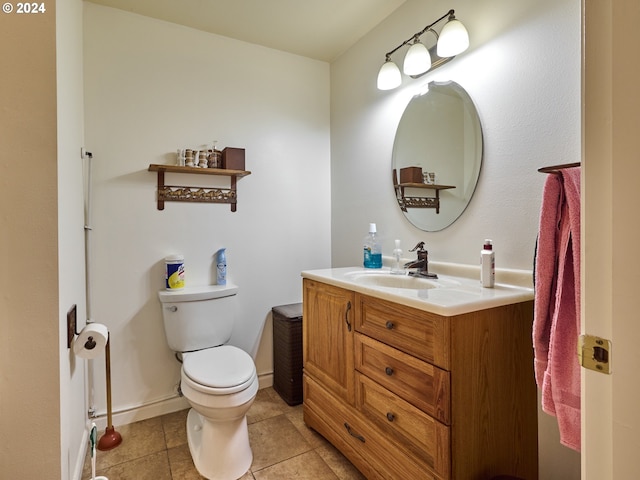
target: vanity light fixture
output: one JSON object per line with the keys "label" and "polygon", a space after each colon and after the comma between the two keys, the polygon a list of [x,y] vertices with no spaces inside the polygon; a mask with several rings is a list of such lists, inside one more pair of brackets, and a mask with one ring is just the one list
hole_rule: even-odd
{"label": "vanity light fixture", "polygon": [[[468,33],[462,22],[456,19],[453,9],[409,38],[389,52],[385,54],[385,61],[379,71],[377,79],[377,87],[381,90],[390,90],[399,86],[403,80],[398,66],[391,60],[391,55],[407,44],[412,43],[404,58],[403,69],[404,74],[416,78],[444,64],[460,53],[464,52],[469,47],[469,38]],[[420,41],[420,37],[427,32],[432,32],[436,38],[436,45],[429,49]],[[447,22],[443,27],[439,35],[432,27],[440,22],[447,17]],[[435,53],[436,59],[431,58]]]}

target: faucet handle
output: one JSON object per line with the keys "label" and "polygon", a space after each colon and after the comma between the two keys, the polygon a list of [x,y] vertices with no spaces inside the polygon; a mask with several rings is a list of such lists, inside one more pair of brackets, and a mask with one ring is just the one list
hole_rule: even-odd
{"label": "faucet handle", "polygon": [[425,242],[421,241],[412,249],[408,251],[412,252],[416,251],[420,252],[424,251],[424,248]]}

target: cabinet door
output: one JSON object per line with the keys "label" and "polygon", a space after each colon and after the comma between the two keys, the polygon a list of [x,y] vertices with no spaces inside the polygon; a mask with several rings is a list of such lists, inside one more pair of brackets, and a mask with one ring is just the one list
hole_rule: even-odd
{"label": "cabinet door", "polygon": [[324,386],[349,404],[354,404],[354,360],[353,349],[354,315],[354,293],[349,291],[308,279],[303,279],[303,348],[304,374],[312,376]]}

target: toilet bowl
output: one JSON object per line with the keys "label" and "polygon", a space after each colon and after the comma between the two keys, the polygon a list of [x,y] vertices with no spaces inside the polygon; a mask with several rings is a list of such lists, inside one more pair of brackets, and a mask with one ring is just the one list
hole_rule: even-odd
{"label": "toilet bowl", "polygon": [[195,465],[200,474],[210,480],[236,480],[245,474],[251,465],[253,457],[249,442],[246,415],[255,398],[258,388],[258,378],[253,360],[247,353],[233,346],[225,345],[183,354],[183,366],[181,374],[181,385],[182,393],[192,407],[188,414],[187,423],[187,436],[190,452]]}

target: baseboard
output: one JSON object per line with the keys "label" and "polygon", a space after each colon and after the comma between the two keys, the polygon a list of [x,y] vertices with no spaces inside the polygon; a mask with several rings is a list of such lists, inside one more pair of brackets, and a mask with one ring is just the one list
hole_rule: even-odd
{"label": "baseboard", "polygon": [[[187,400],[183,397],[176,396],[163,400],[157,401],[151,404],[136,406],[116,411],[112,413],[112,422],[117,432],[117,427],[143,420],[163,415],[185,409],[189,407]],[[107,427],[107,417],[105,412],[96,417],[88,420],[95,422],[98,429],[98,437],[100,438],[102,431]]]}
{"label": "baseboard", "polygon": [[[116,411],[112,413],[114,427],[120,426],[182,410],[190,407],[188,401],[183,397],[176,396],[163,400],[157,401],[151,404],[136,406]],[[259,389],[267,388],[273,386],[273,372],[258,374],[259,384]],[[95,422],[99,432],[99,437],[107,425],[106,412],[88,420]]]}
{"label": "baseboard", "polygon": [[73,471],[71,478],[73,480],[82,480],[82,475],[84,467],[84,462],[86,455],[88,447],[89,437],[89,428],[84,428],[82,436],[82,440],[80,444]]}
{"label": "baseboard", "polygon": [[273,382],[274,376],[273,372],[269,372],[269,373],[258,374],[259,384],[259,389],[267,388],[273,386]]}

